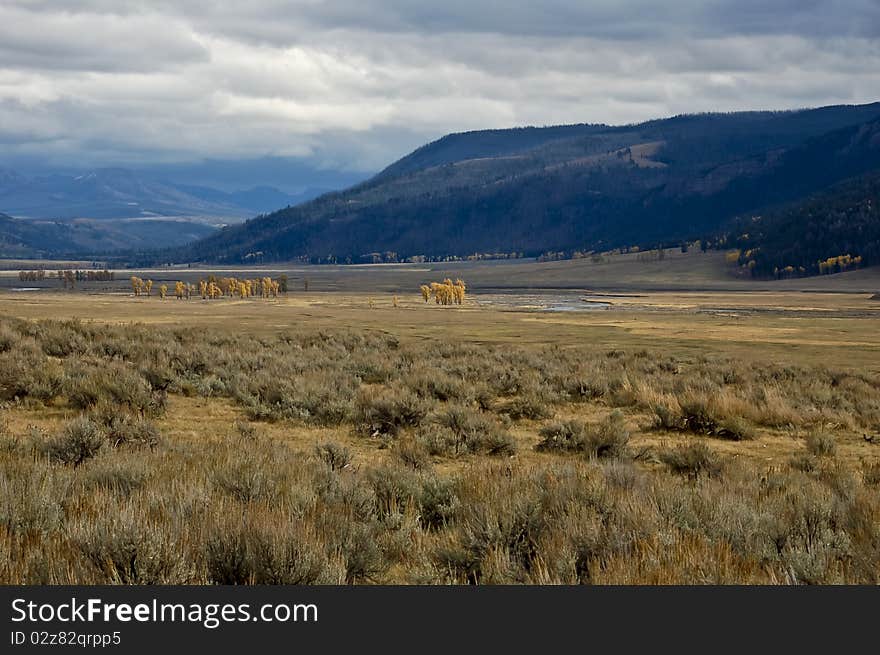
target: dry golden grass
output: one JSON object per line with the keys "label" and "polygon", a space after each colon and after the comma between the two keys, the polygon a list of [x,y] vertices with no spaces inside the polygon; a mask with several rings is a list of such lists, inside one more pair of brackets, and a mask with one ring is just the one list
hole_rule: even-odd
{"label": "dry golden grass", "polygon": [[[0,581],[8,583],[662,583],[876,583],[880,578],[880,377],[876,319],[860,297],[780,299],[714,298],[718,305],[737,303],[737,317],[707,312],[714,299],[642,297],[638,308],[561,315],[465,304],[462,308],[425,305],[416,290],[393,308],[391,296],[330,293],[295,294],[276,301],[183,301],[44,292],[4,296],[4,314],[26,320],[0,319]],[[83,458],[60,459],[52,445],[83,415],[107,441]],[[105,425],[107,412],[152,424],[161,436],[157,445],[131,435],[142,424]],[[575,437],[563,448],[536,448],[557,425],[575,422]]]}

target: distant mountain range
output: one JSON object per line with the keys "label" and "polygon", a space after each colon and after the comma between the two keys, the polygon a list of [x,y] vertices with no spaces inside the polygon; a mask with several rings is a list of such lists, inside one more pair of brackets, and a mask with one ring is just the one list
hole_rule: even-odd
{"label": "distant mountain range", "polygon": [[626,245],[653,245],[723,233],[737,217],[795,203],[840,182],[880,168],[880,103],[796,111],[687,115],[628,126],[582,125],[483,131],[449,135],[414,151],[362,184],[229,227],[185,247],[145,256],[149,261],[204,261],[229,263],[307,258],[313,261],[370,261],[383,252],[386,260],[421,255],[432,257],[492,252],[516,252],[534,256],[546,251],[606,249]]}
{"label": "distant mountain range", "polygon": [[168,217],[183,217],[204,218],[214,222],[219,218],[228,218],[235,221],[312,199],[328,189],[310,189],[298,194],[289,194],[268,186],[259,186],[244,190],[229,192],[207,187],[156,180],[127,169],[111,168],[97,169],[74,175],[66,174],[26,177],[13,170],[0,168],[0,206],[5,214],[23,218],[50,219],[68,219],[79,218],[106,219]]}
{"label": "distant mountain range", "polygon": [[6,244],[0,255],[14,252],[18,256],[28,253],[44,255],[58,254],[97,253],[119,250],[155,248],[159,245],[178,245],[206,236],[227,224],[240,222],[253,216],[304,202],[324,193],[327,189],[308,189],[298,194],[289,194],[268,186],[258,186],[248,189],[229,192],[203,186],[180,184],[157,180],[130,170],[115,168],[98,169],[75,174],[24,175],[12,169],[0,169],[0,208],[7,217],[0,225],[0,243]]}
{"label": "distant mountain range", "polygon": [[[239,191],[228,185],[242,169],[226,163],[223,189],[202,182],[211,169],[179,169],[172,183],[152,172],[104,169],[70,175],[27,176],[16,170],[0,170],[0,232],[0,255],[117,254],[118,259],[133,263],[202,262],[231,264],[302,259],[314,262],[398,261],[418,256],[437,258],[485,253],[517,253],[532,257],[548,251],[603,250],[623,246],[655,247],[698,238],[739,246],[751,255],[740,263],[757,275],[777,275],[780,268],[816,272],[819,260],[848,254],[866,264],[880,263],[880,242],[876,206],[880,172],[880,103],[791,111],[685,115],[622,126],[586,124],[455,133],[421,147],[368,180],[341,191],[287,193],[267,184]],[[261,161],[259,172],[273,181],[272,160]],[[338,182],[344,174],[312,173]]]}

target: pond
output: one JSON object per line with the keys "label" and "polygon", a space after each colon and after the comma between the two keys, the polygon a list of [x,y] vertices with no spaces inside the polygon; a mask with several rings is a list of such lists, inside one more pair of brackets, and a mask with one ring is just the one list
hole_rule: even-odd
{"label": "pond", "polygon": [[594,299],[582,292],[548,292],[518,293],[509,293],[483,294],[474,294],[471,298],[472,303],[482,306],[526,310],[553,312],[571,312],[592,311],[608,309],[613,305],[610,301]]}

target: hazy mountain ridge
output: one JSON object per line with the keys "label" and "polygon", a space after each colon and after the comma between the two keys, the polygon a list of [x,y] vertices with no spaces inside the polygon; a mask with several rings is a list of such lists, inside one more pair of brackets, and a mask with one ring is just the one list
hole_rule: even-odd
{"label": "hazy mountain ridge", "polygon": [[106,168],[72,174],[26,175],[9,168],[0,168],[0,207],[7,219],[0,223],[0,237],[5,249],[17,256],[108,252],[135,249],[151,249],[159,245],[176,246],[207,236],[226,224],[240,222],[250,217],[309,200],[323,193],[326,189],[307,189],[299,194],[288,194],[268,185],[230,191],[158,180],[128,169]]}

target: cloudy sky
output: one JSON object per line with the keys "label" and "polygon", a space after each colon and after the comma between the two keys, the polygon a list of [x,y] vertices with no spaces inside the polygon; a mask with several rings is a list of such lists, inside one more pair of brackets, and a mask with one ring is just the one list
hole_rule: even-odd
{"label": "cloudy sky", "polygon": [[585,122],[623,123],[691,111],[782,108],[880,100],[880,0],[631,0],[446,0],[437,3],[400,0],[251,0],[245,2],[94,0],[0,0],[0,163],[19,157],[43,158],[59,165],[125,165],[218,158],[292,157],[314,166],[357,171],[375,171],[422,143],[448,132],[482,128]]}

